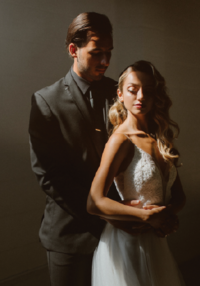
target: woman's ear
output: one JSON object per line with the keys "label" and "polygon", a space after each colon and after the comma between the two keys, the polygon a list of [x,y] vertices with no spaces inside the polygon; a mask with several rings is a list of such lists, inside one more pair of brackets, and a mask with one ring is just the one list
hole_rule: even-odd
{"label": "woman's ear", "polygon": [[120,102],[123,102],[124,101],[122,92],[118,89],[117,90],[118,97]]}
{"label": "woman's ear", "polygon": [[77,47],[74,43],[70,43],[69,48],[68,46],[69,52],[69,54],[74,58],[78,57],[77,56]]}

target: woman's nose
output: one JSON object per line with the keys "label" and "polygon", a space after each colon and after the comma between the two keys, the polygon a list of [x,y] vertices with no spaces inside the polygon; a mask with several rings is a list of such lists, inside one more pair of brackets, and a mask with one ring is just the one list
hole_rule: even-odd
{"label": "woman's nose", "polygon": [[142,100],[144,97],[143,91],[141,86],[137,93],[137,98],[138,100]]}

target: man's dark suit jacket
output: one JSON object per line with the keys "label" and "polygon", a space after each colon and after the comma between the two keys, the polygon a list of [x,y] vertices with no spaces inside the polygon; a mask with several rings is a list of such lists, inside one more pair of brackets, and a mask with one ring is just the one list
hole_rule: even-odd
{"label": "man's dark suit jacket", "polygon": [[[101,153],[96,142],[94,121],[90,111],[77,85],[69,71],[67,75],[56,83],[37,92],[33,95],[29,129],[31,150],[31,160],[32,168],[37,177],[42,188],[46,194],[46,206],[39,234],[41,242],[46,249],[66,253],[89,253],[93,251],[98,243],[98,239],[105,223],[97,217],[88,214],[86,210],[86,202],[92,181],[100,163]],[[108,118],[109,105],[112,101],[112,98],[116,96],[116,82],[109,78],[103,77],[98,93],[104,99],[105,105],[106,118]],[[106,127],[108,130],[109,124],[107,119]]]}

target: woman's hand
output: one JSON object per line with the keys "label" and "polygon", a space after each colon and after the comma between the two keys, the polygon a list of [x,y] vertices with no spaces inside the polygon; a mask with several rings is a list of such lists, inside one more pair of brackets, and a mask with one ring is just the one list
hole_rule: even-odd
{"label": "woman's hand", "polygon": [[[126,221],[122,221],[110,220],[106,219],[106,221],[110,223],[115,227],[121,229],[126,232],[134,236],[144,233],[146,233],[152,230],[152,227],[148,224],[141,222]],[[134,207],[140,204],[140,200],[124,200],[120,201],[121,204]]]}

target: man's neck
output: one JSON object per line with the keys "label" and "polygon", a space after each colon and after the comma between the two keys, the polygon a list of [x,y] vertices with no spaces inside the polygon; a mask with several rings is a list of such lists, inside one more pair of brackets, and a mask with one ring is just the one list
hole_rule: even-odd
{"label": "man's neck", "polygon": [[84,95],[86,93],[91,84],[91,83],[87,81],[83,78],[78,76],[76,72],[74,70],[72,65],[71,69],[71,73],[73,78],[78,86]]}
{"label": "man's neck", "polygon": [[78,63],[74,61],[73,68],[73,70],[77,75],[85,80],[90,83],[93,81],[85,77],[85,75],[79,71],[77,64]]}

